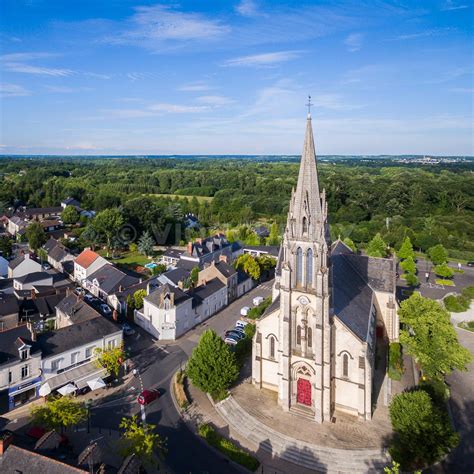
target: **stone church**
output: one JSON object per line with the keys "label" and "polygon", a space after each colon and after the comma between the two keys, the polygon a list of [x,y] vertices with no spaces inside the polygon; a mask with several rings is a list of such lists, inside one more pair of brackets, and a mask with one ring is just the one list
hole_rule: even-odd
{"label": "stone church", "polygon": [[[283,410],[297,413],[319,422],[328,421],[339,412],[348,413],[369,421],[377,394],[374,379],[383,380],[383,371],[377,378],[375,372],[376,346],[381,348],[378,359],[384,358],[387,342],[398,339],[399,325],[395,295],[395,259],[375,258],[358,255],[339,240],[331,244],[329,230],[325,190],[320,193],[311,118],[308,114],[304,144],[296,190],[292,191],[286,227],[279,256],[271,304],[257,324],[256,335],[253,342],[252,381],[255,386],[272,390],[278,393],[278,402]],[[379,364],[384,367],[383,359]]]}

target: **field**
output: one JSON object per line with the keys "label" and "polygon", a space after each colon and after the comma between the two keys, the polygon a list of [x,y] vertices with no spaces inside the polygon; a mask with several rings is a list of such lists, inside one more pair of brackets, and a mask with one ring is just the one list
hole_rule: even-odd
{"label": "field", "polygon": [[158,193],[154,193],[156,194],[144,194],[147,196],[154,196],[168,198],[176,198],[183,199],[187,198],[189,200],[193,199],[195,197],[198,201],[200,204],[206,202],[210,203],[213,199],[213,197],[199,196],[186,195],[172,194]]}

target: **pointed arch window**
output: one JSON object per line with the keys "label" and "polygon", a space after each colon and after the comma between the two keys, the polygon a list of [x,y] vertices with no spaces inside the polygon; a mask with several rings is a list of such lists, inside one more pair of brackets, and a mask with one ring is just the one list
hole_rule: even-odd
{"label": "pointed arch window", "polygon": [[302,222],[302,230],[303,234],[307,234],[308,230],[308,222],[306,217],[303,217]]}
{"label": "pointed arch window", "polygon": [[313,328],[309,327],[307,329],[307,340],[308,348],[312,348],[312,329]]}
{"label": "pointed arch window", "polygon": [[301,345],[301,326],[299,325],[297,326],[296,339],[296,343],[297,345]]}
{"label": "pointed arch window", "polygon": [[275,341],[274,337],[270,337],[270,358],[273,359],[275,358]]}
{"label": "pointed arch window", "polygon": [[296,281],[297,285],[302,283],[303,263],[303,254],[302,250],[299,246],[296,253]]}
{"label": "pointed arch window", "polygon": [[343,357],[343,377],[348,377],[348,366],[349,358],[347,354],[344,354]]}
{"label": "pointed arch window", "polygon": [[307,286],[311,286],[313,282],[313,253],[312,249],[308,249],[307,253],[306,276],[306,284]]}

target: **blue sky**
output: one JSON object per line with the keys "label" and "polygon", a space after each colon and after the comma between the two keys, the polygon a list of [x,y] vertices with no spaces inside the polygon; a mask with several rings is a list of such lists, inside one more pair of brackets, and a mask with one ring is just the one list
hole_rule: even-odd
{"label": "blue sky", "polygon": [[318,154],[398,154],[473,155],[473,4],[471,0],[387,1],[262,1],[258,0],[157,2],[122,0],[60,0],[1,0],[1,25],[0,84],[1,102],[0,153],[79,154],[300,154],[305,126],[307,93],[311,93],[314,104],[312,115]]}

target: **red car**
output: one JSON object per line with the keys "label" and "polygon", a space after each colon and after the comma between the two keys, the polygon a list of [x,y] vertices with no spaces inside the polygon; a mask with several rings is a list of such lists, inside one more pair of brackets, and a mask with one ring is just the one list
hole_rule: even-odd
{"label": "red car", "polygon": [[151,389],[149,390],[143,390],[137,399],[138,403],[142,405],[147,405],[154,401],[156,399],[160,397],[160,393],[158,389]]}
{"label": "red car", "polygon": [[[30,437],[34,439],[39,440],[41,437],[49,431],[44,428],[39,426],[34,426],[30,428],[26,434]],[[69,440],[66,435],[62,434],[61,435],[61,440],[60,444],[64,446],[68,444]]]}

